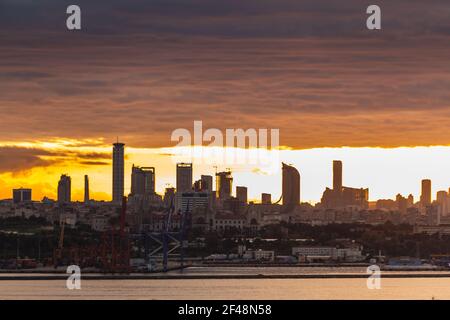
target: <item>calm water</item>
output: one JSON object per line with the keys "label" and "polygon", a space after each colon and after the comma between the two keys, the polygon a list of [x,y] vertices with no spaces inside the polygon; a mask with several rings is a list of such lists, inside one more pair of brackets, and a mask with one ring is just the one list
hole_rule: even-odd
{"label": "calm water", "polygon": [[[81,280],[82,290],[68,290],[64,280],[27,281],[0,281],[0,299],[149,299],[228,299],[232,300],[261,299],[450,299],[450,277],[448,278],[391,278],[381,279],[381,290],[371,290],[367,289],[365,278],[336,279],[280,279],[218,280],[214,279],[196,280],[185,279],[181,280]],[[365,268],[231,268],[189,268],[184,274],[287,274],[312,273],[356,273],[365,272]]]}

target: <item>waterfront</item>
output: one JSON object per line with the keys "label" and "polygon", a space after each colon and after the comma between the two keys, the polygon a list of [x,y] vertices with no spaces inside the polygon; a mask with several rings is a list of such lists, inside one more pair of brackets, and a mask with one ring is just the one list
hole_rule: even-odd
{"label": "waterfront", "polygon": [[[135,299],[164,300],[172,299],[177,300],[192,299],[196,300],[213,299],[238,300],[263,299],[319,299],[342,299],[346,300],[363,299],[435,299],[439,300],[450,299],[450,277],[440,278],[429,277],[431,274],[442,275],[442,273],[424,272],[427,277],[420,277],[420,273],[414,272],[419,277],[411,278],[381,278],[381,289],[375,290],[368,290],[366,284],[366,278],[345,278],[341,279],[331,278],[295,279],[175,279],[115,280],[81,280],[81,290],[67,290],[65,279],[49,280],[6,280],[0,281],[0,299],[79,299],[86,300],[109,299],[120,299],[131,300]],[[182,273],[188,276],[193,274],[202,275],[241,275],[245,274],[282,275],[299,275],[308,271],[293,268],[278,270],[270,268],[244,268],[220,269],[190,268]],[[307,274],[334,274],[361,275],[362,268],[331,268],[327,270],[323,268],[314,270],[310,268]],[[171,272],[172,276],[179,276],[181,272]],[[396,274],[390,271],[391,276]]]}

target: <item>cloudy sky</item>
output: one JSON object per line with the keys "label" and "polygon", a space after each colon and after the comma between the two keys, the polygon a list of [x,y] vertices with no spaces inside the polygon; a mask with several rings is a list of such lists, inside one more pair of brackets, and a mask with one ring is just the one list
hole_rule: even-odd
{"label": "cloudy sky", "polygon": [[[366,8],[373,2],[354,0],[345,1],[297,0],[76,0],[0,0],[0,180],[5,187],[0,189],[0,197],[10,197],[10,187],[30,183],[37,197],[47,194],[53,197],[57,176],[64,172],[75,175],[98,170],[106,172],[110,169],[110,148],[105,148],[119,136],[130,148],[152,151],[173,146],[169,135],[176,128],[192,128],[194,120],[202,120],[205,128],[280,128],[280,144],[295,150],[348,147],[385,147],[450,146],[450,63],[450,2],[441,0],[421,1],[410,0],[376,1],[382,10],[382,31],[366,30]],[[66,7],[77,3],[82,9],[82,31],[66,31]],[[109,175],[98,188],[99,197],[109,198]],[[172,172],[167,169],[159,188],[170,182]],[[321,194],[308,193],[308,185],[302,186],[309,199],[319,199]],[[417,179],[426,174],[417,167]],[[442,164],[441,171],[450,170],[450,165]],[[140,165],[151,165],[151,156]],[[330,182],[320,180],[320,188]],[[360,184],[372,184],[362,178]],[[439,180],[443,187],[450,182]]]}

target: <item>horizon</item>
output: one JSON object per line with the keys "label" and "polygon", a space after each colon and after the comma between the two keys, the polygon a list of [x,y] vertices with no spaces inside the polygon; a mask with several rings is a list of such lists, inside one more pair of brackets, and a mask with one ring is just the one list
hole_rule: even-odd
{"label": "horizon", "polygon": [[[247,163],[232,165],[203,163],[203,159],[194,157],[173,157],[178,154],[184,154],[177,147],[167,148],[135,148],[125,145],[125,194],[129,195],[130,187],[131,166],[151,166],[156,168],[156,193],[163,195],[166,187],[175,186],[175,163],[180,162],[193,162],[193,181],[198,180],[202,174],[215,176],[215,172],[230,168],[233,174],[233,195],[237,186],[247,186],[250,201],[260,202],[261,193],[270,193],[274,202],[281,194],[281,162],[292,164],[299,171],[301,179],[301,201],[313,204],[320,202],[320,198],[326,187],[332,187],[332,160],[339,160],[343,161],[343,186],[359,188],[369,188],[369,202],[385,199],[395,200],[397,193],[405,196],[412,194],[417,202],[420,196],[420,184],[422,179],[432,179],[432,199],[436,199],[436,193],[441,190],[448,191],[450,186],[450,146],[382,148],[378,147],[358,148],[345,147],[337,148],[316,148],[300,150],[280,149],[278,154],[267,167]],[[72,179],[72,200],[82,202],[84,195],[84,174],[88,175],[91,199],[111,201],[112,175],[112,145],[98,144],[91,146],[84,144],[80,147],[68,141],[64,143],[44,143],[38,144],[45,155],[36,156],[42,163],[38,165],[31,163],[31,168],[22,167],[14,173],[0,173],[0,180],[3,186],[0,190],[0,198],[9,199],[13,189],[21,187],[32,189],[33,200],[40,200],[44,197],[56,198],[57,183],[61,174],[68,174]],[[250,149],[240,149],[247,157]],[[52,152],[59,156],[52,156]]]}

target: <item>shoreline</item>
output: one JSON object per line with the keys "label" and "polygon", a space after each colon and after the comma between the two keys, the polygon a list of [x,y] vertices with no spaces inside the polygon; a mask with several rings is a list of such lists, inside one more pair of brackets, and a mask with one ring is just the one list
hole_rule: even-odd
{"label": "shoreline", "polygon": [[[369,274],[361,274],[349,273],[347,274],[303,274],[293,275],[273,274],[267,275],[261,274],[243,275],[172,275],[150,274],[85,274],[81,276],[83,280],[219,280],[242,279],[339,279],[366,278],[370,276]],[[70,274],[37,275],[22,275],[24,276],[13,274],[15,275],[0,275],[0,281],[23,281],[46,280],[66,280]],[[450,272],[446,273],[414,273],[390,273],[382,274],[382,278],[450,278]]]}

